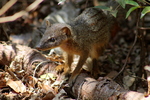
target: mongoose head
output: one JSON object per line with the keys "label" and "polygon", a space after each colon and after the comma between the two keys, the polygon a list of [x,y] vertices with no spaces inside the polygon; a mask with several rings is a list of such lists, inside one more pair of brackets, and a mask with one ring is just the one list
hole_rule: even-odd
{"label": "mongoose head", "polygon": [[70,27],[70,26],[66,24],[56,23],[58,24],[49,25],[46,30],[41,40],[40,39],[40,43],[36,46],[36,49],[44,51],[47,50],[57,47],[58,47],[64,42],[71,36],[71,31],[69,27]]}

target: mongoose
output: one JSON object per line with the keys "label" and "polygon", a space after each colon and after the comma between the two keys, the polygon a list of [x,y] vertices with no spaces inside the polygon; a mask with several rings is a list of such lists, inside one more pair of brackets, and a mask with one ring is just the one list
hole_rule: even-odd
{"label": "mongoose", "polygon": [[[94,63],[95,63],[99,56],[102,54],[105,47],[108,44],[110,35],[109,30],[109,22],[107,17],[108,16],[104,14],[103,11],[98,8],[88,8],[80,14],[75,20],[67,24],[62,23],[58,23],[48,26],[39,44],[36,48],[39,50],[48,50],[53,48],[58,47],[62,48],[66,53],[65,58],[65,63],[64,74],[68,73],[69,72],[71,68],[70,68],[73,61],[73,55],[79,55],[80,57],[77,65],[75,69],[71,75],[69,83],[70,82],[74,82],[82,67],[88,57],[90,57],[92,58]],[[98,69],[96,65],[94,66],[93,67],[93,73]]]}

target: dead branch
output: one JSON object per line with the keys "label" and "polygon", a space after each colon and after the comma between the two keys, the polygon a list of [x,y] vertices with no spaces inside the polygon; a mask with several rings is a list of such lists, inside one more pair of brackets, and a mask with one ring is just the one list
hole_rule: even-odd
{"label": "dead branch", "polygon": [[[3,17],[0,18],[0,23],[4,23],[4,22],[10,22],[10,21],[13,21],[27,14],[28,12],[36,8],[43,0],[36,0],[24,10],[22,10],[23,11],[18,12],[11,16]],[[3,9],[0,10],[1,13],[4,13],[6,9],[7,10],[6,8],[5,10]],[[3,8],[5,8],[4,6]],[[13,0],[10,1],[13,1]],[[13,5],[13,4],[12,5]],[[6,6],[6,5],[5,5]],[[4,11],[3,10],[4,10]]]}
{"label": "dead branch", "polygon": [[43,62],[43,64],[39,65],[43,67],[41,68],[40,66],[41,70],[39,72],[40,76],[45,70],[42,68],[47,68],[53,65],[52,62],[45,58],[41,53],[36,50],[26,46],[18,45],[13,44],[9,45],[0,44],[0,65],[6,65],[11,67],[12,66],[17,62],[20,62],[21,66],[22,64],[23,69],[27,71],[28,74],[29,72],[32,76],[33,73],[32,66],[34,63],[40,62],[38,63]]}
{"label": "dead branch", "polygon": [[7,10],[17,2],[17,0],[11,0],[9,1],[2,7],[0,11],[0,15],[4,14]]}
{"label": "dead branch", "polygon": [[72,88],[73,93],[76,98],[80,100],[146,100],[146,99],[148,100],[148,98],[146,98],[145,99],[144,94],[132,91],[129,91],[124,89],[118,84],[112,80],[108,78],[104,77],[102,77],[97,80],[94,79],[89,77],[89,75],[85,73],[81,73],[83,74],[80,74],[76,80],[76,81],[73,87]]}

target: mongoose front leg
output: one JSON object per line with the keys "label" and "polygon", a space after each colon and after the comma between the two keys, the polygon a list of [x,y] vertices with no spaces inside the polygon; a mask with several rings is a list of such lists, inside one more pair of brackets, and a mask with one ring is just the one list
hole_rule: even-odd
{"label": "mongoose front leg", "polygon": [[64,72],[63,73],[66,77],[68,75],[71,70],[71,65],[73,61],[73,55],[66,53],[64,53],[64,57],[65,61]]}
{"label": "mongoose front leg", "polygon": [[85,55],[81,55],[78,62],[77,66],[73,72],[69,80],[69,84],[71,87],[74,83],[77,77],[80,72],[83,65],[88,57],[88,54],[83,54]]}

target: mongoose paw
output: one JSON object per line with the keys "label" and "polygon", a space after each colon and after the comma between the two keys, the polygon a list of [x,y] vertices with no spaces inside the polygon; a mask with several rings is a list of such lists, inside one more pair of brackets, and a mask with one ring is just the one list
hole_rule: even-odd
{"label": "mongoose paw", "polygon": [[69,80],[69,85],[71,88],[74,84],[77,77],[77,75],[75,76],[71,76]]}
{"label": "mongoose paw", "polygon": [[58,72],[56,73],[62,73],[62,75],[67,76],[65,77],[69,76],[71,71],[70,68],[69,68],[64,65],[60,65],[58,66],[54,69]]}
{"label": "mongoose paw", "polygon": [[75,82],[74,81],[70,81],[69,79],[69,86],[72,87],[73,86]]}
{"label": "mongoose paw", "polygon": [[98,78],[101,73],[100,70],[93,70],[92,72],[91,70],[91,74],[94,78]]}
{"label": "mongoose paw", "polygon": [[56,73],[62,73],[64,69],[65,68],[61,65],[58,66],[54,69],[58,72]]}

